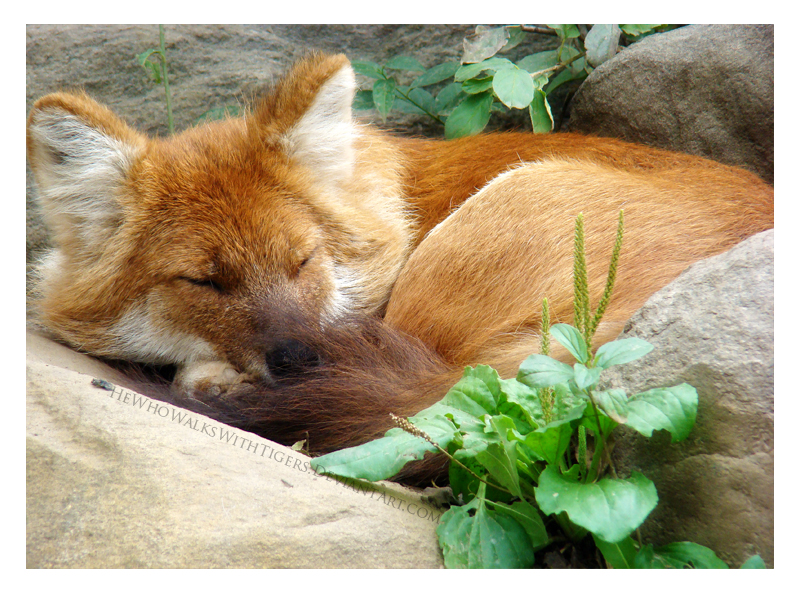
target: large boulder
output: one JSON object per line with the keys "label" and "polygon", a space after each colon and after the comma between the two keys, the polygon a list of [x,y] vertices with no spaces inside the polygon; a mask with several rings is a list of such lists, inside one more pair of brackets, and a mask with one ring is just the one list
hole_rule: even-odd
{"label": "large boulder", "polygon": [[772,184],[773,179],[774,77],[774,33],[772,25],[692,25],[646,38],[627,48],[592,72],[579,89],[571,103],[570,130],[612,137],[707,157],[724,163],[750,169]]}
{"label": "large boulder", "polygon": [[633,316],[621,337],[639,337],[655,345],[654,351],[637,361],[609,369],[604,374],[610,387],[621,387],[631,394],[657,387],[688,383],[699,391],[699,407],[696,425],[687,441],[671,445],[668,433],[657,433],[652,440],[622,428],[615,450],[618,471],[625,473],[636,468],[655,481],[661,502],[642,527],[642,534],[655,544],[688,540],[710,547],[731,565],[737,566],[752,554],[760,554],[768,565],[773,565],[774,513],[774,231],[767,231],[753,237],[724,254],[694,264],[677,279],[655,295]]}
{"label": "large boulder", "polygon": [[[419,494],[394,484],[341,483],[308,470],[308,457],[290,449],[125,389],[126,379],[102,363],[54,343],[35,333],[27,334],[27,400],[26,563],[28,568],[442,568],[442,558],[435,532],[441,512]],[[112,392],[91,385],[95,376],[116,384]]]}

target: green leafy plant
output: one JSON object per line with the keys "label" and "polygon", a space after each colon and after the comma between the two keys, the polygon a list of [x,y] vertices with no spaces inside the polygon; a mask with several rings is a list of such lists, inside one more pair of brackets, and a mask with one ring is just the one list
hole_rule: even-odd
{"label": "green leafy plant", "polygon": [[[464,40],[464,52],[460,62],[450,61],[426,69],[414,58],[403,56],[394,57],[383,66],[371,61],[352,61],[357,73],[375,80],[371,90],[358,91],[354,105],[356,109],[376,109],[383,118],[394,108],[404,112],[423,114],[443,124],[446,138],[454,138],[480,133],[490,121],[491,113],[511,109],[527,110],[534,133],[552,132],[554,122],[548,98],[559,86],[574,80],[582,80],[595,68],[615,55],[621,47],[648,34],[668,29],[669,25],[554,25],[540,26],[519,25],[498,27],[477,27],[475,35]],[[497,54],[519,45],[529,33],[552,35],[560,40],[558,49],[530,54],[514,62]],[[399,85],[397,78],[398,71],[412,72],[417,75],[409,85]]]}
{"label": "green leafy plant", "polygon": [[[443,513],[437,532],[446,567],[512,568],[533,566],[536,552],[560,537],[577,542],[590,535],[609,567],[620,568],[694,567],[699,568],[727,567],[712,551],[697,544],[682,542],[656,548],[631,537],[659,502],[654,484],[638,471],[625,478],[617,475],[610,454],[614,430],[622,424],[648,437],[660,429],[670,432],[673,442],[685,440],[695,422],[698,402],[697,390],[687,384],[649,390],[629,396],[621,389],[600,388],[601,372],[611,366],[627,363],[650,353],[653,347],[642,339],[630,338],[604,344],[592,355],[591,342],[613,290],[623,233],[622,211],[605,290],[594,312],[590,307],[584,249],[583,217],[579,214],[576,224],[574,277],[575,326],[560,323],[550,327],[548,301],[543,302],[542,352],[524,360],[515,379],[503,379],[490,366],[467,367],[461,380],[437,403],[409,419],[395,418],[397,426],[380,439],[314,459],[310,464],[318,472],[373,481],[391,478],[409,461],[421,459],[426,453],[440,452],[450,457],[449,479],[455,497],[463,503]],[[549,356],[551,337],[564,347],[576,360],[571,366]],[[764,566],[759,557],[753,557],[745,567]]]}
{"label": "green leafy plant", "polygon": [[163,25],[159,25],[159,47],[149,49],[136,56],[138,62],[144,69],[147,73],[150,79],[156,84],[163,84],[165,91],[165,96],[169,133],[174,134],[174,126],[171,103],[171,98],[168,73],[164,31]]}
{"label": "green leafy plant", "polygon": [[[165,46],[165,39],[163,25],[159,25],[159,47],[149,49],[136,55],[137,62],[144,68],[150,80],[157,84],[163,84],[165,92],[168,126],[169,133],[174,134],[174,124],[172,110],[172,99],[169,84],[169,79]],[[227,105],[223,107],[213,108],[205,112],[194,121],[195,126],[200,125],[206,122],[239,116],[244,111],[237,105]]]}

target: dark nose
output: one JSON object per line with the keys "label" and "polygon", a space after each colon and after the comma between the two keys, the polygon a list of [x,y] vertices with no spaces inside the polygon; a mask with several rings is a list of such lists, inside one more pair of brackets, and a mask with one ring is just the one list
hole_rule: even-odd
{"label": "dark nose", "polygon": [[266,354],[266,361],[271,375],[278,379],[290,377],[301,374],[304,370],[319,364],[320,359],[316,352],[304,344],[294,339],[288,339],[278,343],[275,348]]}

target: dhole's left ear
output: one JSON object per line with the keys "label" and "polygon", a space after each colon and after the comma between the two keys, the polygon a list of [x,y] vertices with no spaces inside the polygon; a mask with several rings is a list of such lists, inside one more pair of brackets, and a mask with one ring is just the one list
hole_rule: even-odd
{"label": "dhole's left ear", "polygon": [[311,174],[322,183],[337,183],[346,180],[352,173],[354,159],[353,142],[357,134],[352,117],[352,103],[356,88],[355,75],[345,55],[313,54],[294,66],[268,97],[264,99],[255,113],[255,117],[267,141],[278,146],[292,159],[308,167]]}
{"label": "dhole's left ear", "polygon": [[131,167],[145,150],[146,139],[132,130],[109,110],[83,94],[55,93],[39,99],[35,104],[28,118],[27,139],[28,160],[35,178],[44,221],[50,232],[53,244],[78,257],[98,256],[103,245],[120,224],[122,210],[119,197]]}

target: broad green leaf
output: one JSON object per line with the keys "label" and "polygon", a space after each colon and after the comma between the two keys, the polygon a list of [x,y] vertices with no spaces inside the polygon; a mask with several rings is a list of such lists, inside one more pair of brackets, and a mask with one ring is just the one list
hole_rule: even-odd
{"label": "broad green leaf", "polygon": [[498,98],[506,105],[511,108],[521,109],[527,107],[533,99],[534,89],[534,85],[530,73],[516,67],[498,70],[494,76],[492,84],[493,89]]}
{"label": "broad green leaf", "polygon": [[462,58],[462,63],[473,63],[482,61],[493,56],[505,46],[510,36],[509,31],[504,27],[491,28],[478,26],[475,34],[463,40],[463,44],[464,52]]}
{"label": "broad green leaf", "polygon": [[672,434],[672,443],[684,440],[689,434],[696,420],[698,397],[696,389],[688,384],[684,383],[676,386],[665,388],[658,388],[634,395],[629,398],[627,406],[628,416],[625,424],[645,436],[650,437],[654,430],[667,430]]}
{"label": "broad green leaf", "polygon": [[628,399],[624,390],[620,389],[611,389],[606,391],[593,391],[592,396],[599,408],[605,412],[605,414],[619,424],[624,424],[627,419],[627,409]]}
{"label": "broad green leaf", "polygon": [[552,131],[554,123],[549,104],[544,91],[537,89],[534,94],[534,98],[529,108],[529,113],[532,124],[533,133],[548,133]]}
{"label": "broad green leaf", "polygon": [[621,30],[616,24],[595,24],[585,38],[586,57],[589,63],[595,68],[615,56],[617,51]]}
{"label": "broad green leaf", "polygon": [[460,506],[453,506],[442,515],[436,531],[443,554],[445,568],[469,568],[469,545],[477,509],[482,501],[476,497],[466,505]]}
{"label": "broad green leaf", "polygon": [[426,71],[412,82],[410,86],[413,88],[427,86],[435,84],[452,77],[459,68],[460,64],[457,60],[436,65]]}
{"label": "broad green leaf", "polygon": [[[452,507],[442,515],[437,533],[443,552],[445,567],[450,568],[526,568],[533,565],[534,555],[531,541],[524,527],[508,514],[489,510],[480,498],[476,498],[470,504],[459,507]],[[469,514],[474,510],[474,515]]]}
{"label": "broad green leaf", "polygon": [[599,379],[602,369],[598,367],[594,368],[588,368],[579,362],[574,365],[574,379],[575,383],[580,390],[585,390],[597,383]]}
{"label": "broad green leaf", "polygon": [[485,365],[478,365],[474,368],[466,367],[461,380],[448,391],[441,403],[464,411],[477,418],[487,414],[497,414],[497,407],[500,395],[500,379],[497,371]]}
{"label": "broad green leaf", "polygon": [[493,76],[487,76],[489,77],[468,79],[462,83],[462,89],[465,93],[472,94],[477,94],[488,90],[492,88]]}
{"label": "broad green leaf", "polygon": [[488,70],[494,72],[504,69],[516,67],[511,61],[505,58],[494,57],[474,64],[465,64],[459,67],[454,74],[455,81],[462,81],[476,77],[484,71]]}
{"label": "broad green leaf", "polygon": [[660,24],[622,24],[618,27],[626,34],[632,36],[637,36],[642,34],[647,33],[658,27],[663,26]]}
{"label": "broad green leaf", "polygon": [[634,568],[639,569],[656,569],[681,568],[685,565],[681,563],[677,566],[667,559],[661,557],[656,554],[651,544],[647,544],[641,547],[634,558]]}
{"label": "broad green leaf", "polygon": [[583,412],[583,408],[575,408],[576,418],[558,420],[523,436],[517,432],[512,432],[512,437],[522,443],[531,453],[550,464],[557,465],[568,448],[574,431],[572,421],[580,418]]}
{"label": "broad green leaf", "polygon": [[489,120],[493,97],[490,91],[467,97],[455,108],[445,122],[445,138],[452,139],[477,134],[483,130]]}
{"label": "broad green leaf", "polygon": [[644,546],[637,555],[634,562],[636,568],[686,568],[709,569],[728,569],[727,564],[718,558],[711,549],[692,542],[677,542],[653,549],[652,546]]}
{"label": "broad green leaf", "polygon": [[492,443],[484,450],[478,453],[475,458],[489,473],[499,484],[508,490],[517,497],[522,497],[519,482],[519,476],[516,465],[516,453],[514,443],[510,449],[500,443]]}
{"label": "broad green leaf", "polygon": [[356,110],[362,110],[373,109],[375,106],[373,100],[372,90],[358,90],[355,95],[352,107]]}
{"label": "broad green leaf", "polygon": [[520,382],[531,387],[548,387],[553,386],[559,383],[566,383],[574,377],[574,373],[573,368],[568,365],[547,356],[535,354],[530,356],[521,364],[517,378]]}
{"label": "broad green leaf", "polygon": [[[344,477],[358,478],[373,481],[389,479],[398,473],[409,461],[422,459],[425,453],[437,451],[435,447],[422,438],[409,434],[398,427],[387,432],[385,437],[358,446],[338,451],[313,459],[309,464],[318,473],[329,473]],[[444,449],[456,435],[456,428],[449,420],[441,417],[414,423]]]}
{"label": "broad green leaf", "polygon": [[741,569],[766,569],[766,565],[760,555],[754,555],[749,558],[742,564]]}
{"label": "broad green leaf", "polygon": [[460,83],[454,82],[449,84],[440,90],[436,96],[434,106],[436,114],[446,114],[456,106],[465,96],[462,90],[462,86]]}
{"label": "broad green leaf", "polygon": [[522,30],[521,26],[508,26],[506,27],[509,37],[505,45],[501,51],[505,52],[515,47],[527,39],[527,32]]}
{"label": "broad green leaf", "polygon": [[575,359],[584,364],[588,363],[589,355],[586,343],[580,332],[573,326],[561,323],[553,325],[550,329],[550,335],[569,351]]}
{"label": "broad green leaf", "polygon": [[393,108],[401,112],[405,113],[422,115],[426,114],[424,110],[418,107],[400,96],[395,96]]}
{"label": "broad green leaf", "polygon": [[544,424],[544,415],[541,405],[541,401],[538,394],[538,390],[531,388],[514,379],[500,381],[500,387],[505,403],[498,407],[500,412],[523,418],[530,426],[534,427],[539,426]]}
{"label": "broad green leaf", "polygon": [[351,65],[354,71],[358,74],[360,74],[369,78],[378,79],[385,79],[386,77],[381,68],[377,63],[365,60],[351,60]]}
{"label": "broad green leaf", "polygon": [[384,79],[380,80],[376,80],[372,89],[373,101],[378,112],[385,118],[388,113],[391,109],[395,98],[395,88],[396,84],[393,79]]}
{"label": "broad green leaf", "polygon": [[[448,476],[451,488],[456,499],[469,501],[475,497],[479,489],[482,484],[471,472],[477,475],[485,478],[486,474],[485,468],[476,460],[474,456],[465,456],[462,449],[457,449],[454,453],[454,457],[460,463],[449,463]],[[497,498],[498,493],[502,496],[504,495],[501,491],[488,487],[489,495],[493,500]],[[510,495],[505,495],[507,498],[502,500],[510,500],[514,497]],[[461,465],[468,467],[469,471]]]}
{"label": "broad green leaf", "polygon": [[493,501],[487,500],[486,503],[490,504],[493,510],[500,514],[507,515],[511,517],[524,528],[531,542],[532,547],[534,551],[544,548],[549,544],[550,539],[547,533],[546,528],[539,512],[534,506],[524,501],[518,501],[509,505]]}
{"label": "broad green leaf", "polygon": [[423,88],[419,87],[410,89],[408,94],[409,98],[424,109],[427,113],[435,113],[434,98],[430,92]]}
{"label": "broad green leaf", "polygon": [[549,466],[541,473],[536,493],[536,500],[542,512],[548,515],[566,512],[572,522],[586,529],[607,542],[614,543],[622,540],[639,527],[656,505],[658,498],[654,484],[640,473],[634,472],[629,480],[605,478],[595,483],[587,484],[571,481],[564,477],[553,466]]}
{"label": "broad green leaf", "polygon": [[557,65],[559,63],[556,49],[529,55],[523,58],[516,63],[518,67],[531,73],[535,73],[550,69]]}
{"label": "broad green leaf", "polygon": [[424,72],[427,70],[416,59],[406,56],[395,56],[388,61],[385,65],[386,68],[401,70],[406,70],[413,71]]}
{"label": "broad green leaf", "polygon": [[555,30],[559,37],[562,41],[568,39],[576,38],[580,36],[580,31],[576,24],[547,24],[548,27]]}
{"label": "broad green leaf", "polygon": [[626,338],[607,343],[600,347],[597,351],[595,358],[595,366],[605,369],[614,365],[623,364],[637,359],[647,354],[653,350],[653,346],[644,340],[637,338]]}
{"label": "broad green leaf", "polygon": [[593,538],[598,549],[599,549],[608,565],[615,569],[628,569],[635,568],[634,563],[637,552],[636,545],[632,538],[627,537],[616,543],[609,543],[593,535]]}
{"label": "broad green leaf", "polygon": [[[407,113],[428,114],[435,113],[434,102],[433,96],[426,90],[422,88],[397,87],[395,94],[395,108],[399,109]],[[398,91],[406,93],[410,100],[406,100]]]}
{"label": "broad green leaf", "polygon": [[567,384],[561,383],[553,387],[555,398],[553,410],[553,420],[571,420],[575,418],[580,418],[581,411],[585,410],[587,402],[586,398],[581,396],[577,396],[573,394]]}
{"label": "broad green leaf", "polygon": [[553,406],[551,423],[561,420],[571,421],[585,416],[585,412],[588,401],[585,397],[575,396],[571,391],[567,384],[561,383],[553,387],[555,401]]}
{"label": "broad green leaf", "polygon": [[587,74],[584,70],[576,74],[569,67],[559,73],[555,77],[551,78],[546,88],[546,92],[549,96],[554,90],[563,84],[575,80],[581,80],[586,78]]}

